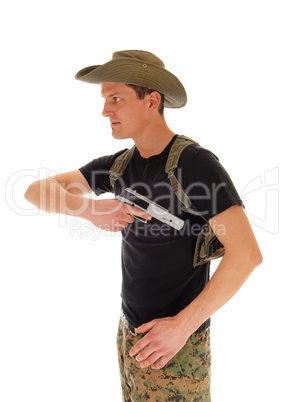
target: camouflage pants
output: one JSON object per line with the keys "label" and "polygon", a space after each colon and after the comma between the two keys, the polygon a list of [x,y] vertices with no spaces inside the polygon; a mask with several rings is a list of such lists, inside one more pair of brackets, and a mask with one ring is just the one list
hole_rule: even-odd
{"label": "camouflage pants", "polygon": [[120,319],[117,340],[119,363],[123,398],[123,402],[169,401],[184,402],[211,402],[210,389],[211,365],[210,336],[210,329],[191,335],[185,345],[162,369],[158,370],[151,369],[150,367],[142,369],[134,357],[130,357],[129,352],[136,342],[142,338],[142,333],[134,337]]}

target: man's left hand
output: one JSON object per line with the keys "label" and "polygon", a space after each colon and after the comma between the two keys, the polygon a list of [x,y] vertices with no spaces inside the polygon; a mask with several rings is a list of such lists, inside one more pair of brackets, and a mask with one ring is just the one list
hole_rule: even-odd
{"label": "man's left hand", "polygon": [[[185,327],[185,323],[177,316],[169,317],[158,319],[156,319],[142,325],[134,330],[137,333],[144,333],[148,332],[141,340],[136,343],[134,347],[130,351],[130,356],[134,356],[138,353],[135,360],[143,362],[139,365],[143,368],[150,366],[154,369],[159,369],[165,366],[178,352],[185,344],[191,333],[188,333],[188,328]],[[158,363],[154,363],[159,359]]]}

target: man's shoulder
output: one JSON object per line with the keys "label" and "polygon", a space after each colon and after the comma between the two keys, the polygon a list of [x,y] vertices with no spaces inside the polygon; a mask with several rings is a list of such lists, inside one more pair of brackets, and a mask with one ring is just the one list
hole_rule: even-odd
{"label": "man's shoulder", "polygon": [[205,148],[198,144],[194,144],[187,146],[180,155],[179,164],[180,167],[187,167],[191,164],[200,165],[205,165],[219,161],[218,157],[211,151]]}

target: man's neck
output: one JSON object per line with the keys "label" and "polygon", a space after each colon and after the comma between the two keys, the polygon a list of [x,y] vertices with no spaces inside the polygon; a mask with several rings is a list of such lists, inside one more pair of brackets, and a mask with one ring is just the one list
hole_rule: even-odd
{"label": "man's neck", "polygon": [[146,159],[152,156],[160,154],[166,147],[174,137],[175,133],[171,131],[164,120],[158,124],[152,125],[140,135],[135,138],[133,138],[136,146],[141,156]]}

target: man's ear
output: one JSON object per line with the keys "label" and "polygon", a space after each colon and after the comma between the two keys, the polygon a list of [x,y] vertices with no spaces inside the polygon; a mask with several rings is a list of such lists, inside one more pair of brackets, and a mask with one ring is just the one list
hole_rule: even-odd
{"label": "man's ear", "polygon": [[157,110],[161,101],[161,96],[159,92],[155,91],[153,91],[148,95],[150,103],[149,104],[149,110],[152,111]]}

